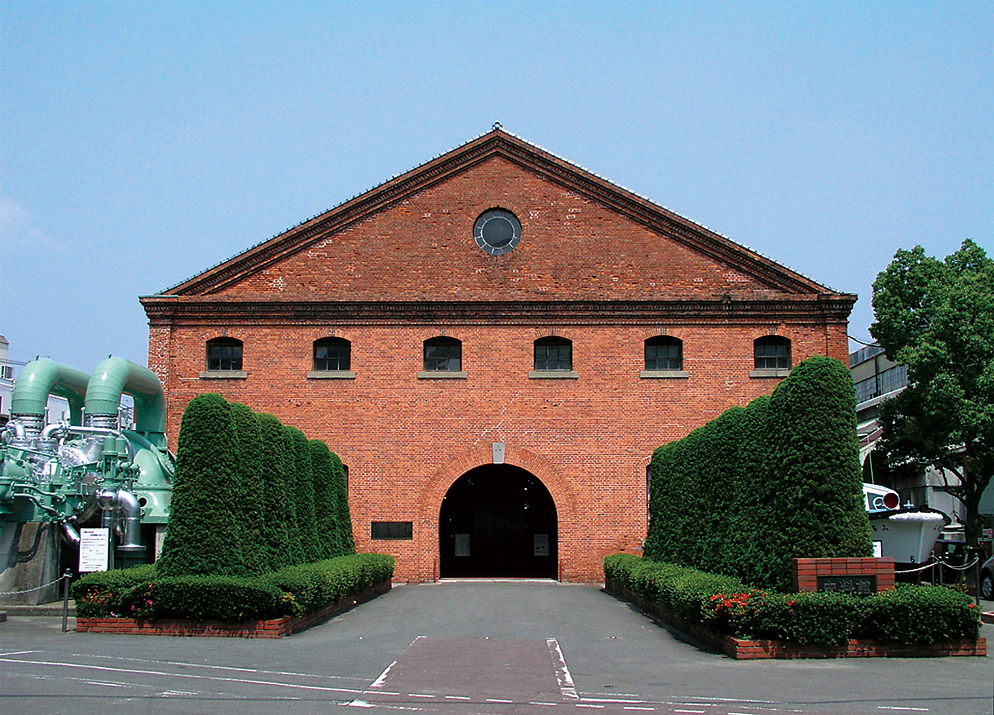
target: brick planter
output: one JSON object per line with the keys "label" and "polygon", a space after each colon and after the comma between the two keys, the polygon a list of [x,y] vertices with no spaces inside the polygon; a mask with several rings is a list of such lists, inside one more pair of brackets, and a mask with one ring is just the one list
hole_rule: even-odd
{"label": "brick planter", "polygon": [[239,622],[213,621],[198,622],[182,620],[161,620],[142,622],[127,618],[76,618],[76,632],[135,635],[206,637],[280,638],[305,630],[350,609],[356,605],[372,599],[390,590],[392,581],[388,580],[347,597],[321,610],[299,617],[286,616],[274,619]]}
{"label": "brick planter", "polygon": [[608,580],[604,583],[606,592],[618,598],[629,601],[656,620],[668,624],[735,659],[796,659],[870,657],[932,657],[955,656],[986,656],[986,640],[982,637],[975,641],[966,640],[929,644],[917,644],[911,645],[883,642],[867,639],[851,639],[847,645],[841,646],[803,645],[773,640],[746,640],[718,633],[701,624],[689,622],[655,602],[649,601],[620,585]]}

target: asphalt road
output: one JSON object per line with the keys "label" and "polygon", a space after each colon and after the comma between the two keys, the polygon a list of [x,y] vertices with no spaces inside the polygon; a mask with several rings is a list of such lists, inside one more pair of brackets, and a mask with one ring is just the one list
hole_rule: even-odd
{"label": "asphalt road", "polygon": [[[5,715],[175,713],[290,715],[301,713],[413,712],[461,715],[516,713],[559,715],[598,711],[605,713],[651,712],[686,715],[875,714],[994,715],[994,658],[874,659],[783,661],[735,661],[686,641],[596,587],[545,582],[444,582],[437,584],[403,586],[311,630],[280,640],[208,639],[61,633],[61,618],[13,616],[0,626],[0,711]],[[984,626],[984,636],[994,641],[994,627]]]}

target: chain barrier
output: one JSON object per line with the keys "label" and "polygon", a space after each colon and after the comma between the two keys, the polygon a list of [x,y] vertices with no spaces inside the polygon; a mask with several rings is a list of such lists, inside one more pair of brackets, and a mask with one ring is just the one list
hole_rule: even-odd
{"label": "chain barrier", "polygon": [[901,571],[895,571],[895,575],[914,573],[926,570],[938,564],[942,564],[944,563],[938,560],[933,557],[925,564],[917,568]]}
{"label": "chain barrier", "polygon": [[21,591],[0,592],[0,596],[7,596],[25,594],[42,590],[58,583],[69,577],[67,575],[63,575],[53,581],[38,587]]}

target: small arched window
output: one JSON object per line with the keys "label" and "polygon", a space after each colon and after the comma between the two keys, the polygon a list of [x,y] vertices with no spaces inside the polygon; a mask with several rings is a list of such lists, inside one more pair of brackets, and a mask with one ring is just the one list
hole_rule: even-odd
{"label": "small arched window", "polygon": [[225,337],[209,340],[206,345],[206,363],[208,371],[242,371],[242,365],[243,343],[239,340]]}
{"label": "small arched window", "polygon": [[438,337],[424,341],[424,372],[461,372],[461,341],[452,338]]}
{"label": "small arched window", "polygon": [[791,366],[791,343],[789,339],[777,336],[766,336],[754,340],[754,364],[756,370],[789,370]]}
{"label": "small arched window", "polygon": [[313,344],[313,370],[317,372],[338,371],[347,371],[351,370],[350,359],[351,344],[347,339],[333,337],[316,340]]}
{"label": "small arched window", "polygon": [[572,371],[572,344],[569,340],[558,337],[550,337],[537,340],[534,344],[534,371]]}
{"label": "small arched window", "polygon": [[645,341],[645,371],[683,371],[682,340],[664,335],[650,338]]}

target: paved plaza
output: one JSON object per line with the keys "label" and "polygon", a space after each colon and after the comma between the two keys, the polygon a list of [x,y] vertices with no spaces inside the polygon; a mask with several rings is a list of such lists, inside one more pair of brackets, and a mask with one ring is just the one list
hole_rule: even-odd
{"label": "paved plaza", "polygon": [[[174,713],[289,715],[300,713],[414,712],[459,715],[517,713],[559,715],[587,712],[704,715],[868,714],[993,715],[994,658],[804,660],[800,661],[736,661],[688,641],[593,586],[536,581],[490,582],[453,581],[400,587],[308,631],[281,640],[207,639],[61,633],[61,617],[13,617],[0,625],[0,710],[4,715]],[[994,628],[985,625],[983,634],[991,641]]]}

